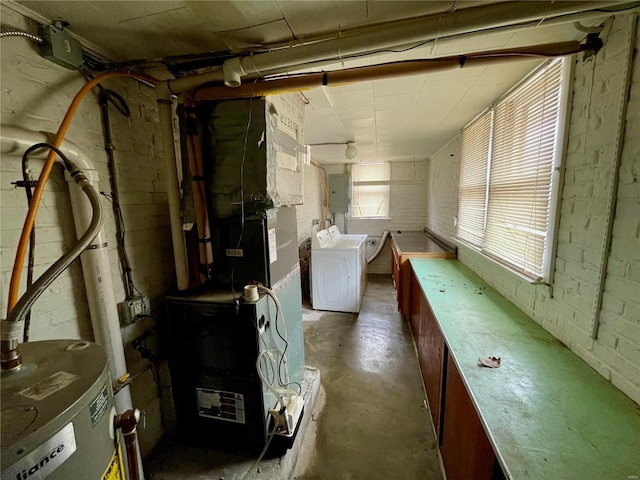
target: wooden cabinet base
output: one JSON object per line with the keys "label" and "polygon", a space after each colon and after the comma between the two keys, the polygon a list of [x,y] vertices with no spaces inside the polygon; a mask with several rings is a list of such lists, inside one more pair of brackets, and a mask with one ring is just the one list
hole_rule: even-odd
{"label": "wooden cabinet base", "polygon": [[444,419],[441,435],[441,454],[447,477],[447,480],[492,480],[494,476],[495,455],[454,362],[449,358],[447,364],[444,407],[443,411]]}

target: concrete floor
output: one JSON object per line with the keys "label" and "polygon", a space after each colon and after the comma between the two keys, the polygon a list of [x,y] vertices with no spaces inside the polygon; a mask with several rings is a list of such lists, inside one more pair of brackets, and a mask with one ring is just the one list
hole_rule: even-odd
{"label": "concrete floor", "polygon": [[293,478],[299,480],[440,480],[444,478],[430,421],[414,349],[407,323],[403,321],[396,308],[394,287],[389,275],[370,275],[361,312],[357,315],[304,309],[305,363],[319,369],[322,388],[312,411],[306,410],[308,426],[294,448],[281,459],[264,460],[259,470],[250,471],[253,459],[188,447],[168,438],[163,439],[144,462],[147,470],[147,480],[241,480],[248,471],[250,480],[283,480]]}
{"label": "concrete floor", "polygon": [[[370,275],[360,315],[329,312],[306,312],[304,325],[306,364],[316,366],[321,372],[321,383],[326,394],[325,405],[321,413],[315,413],[316,433],[315,446],[311,437],[314,432],[308,431],[306,447],[315,450],[310,459],[300,458],[295,478],[299,480],[337,480],[366,479],[441,480],[443,476],[428,412],[414,349],[407,323],[403,321],[396,308],[395,293],[390,275]],[[306,463],[310,464],[304,472],[300,472]]]}

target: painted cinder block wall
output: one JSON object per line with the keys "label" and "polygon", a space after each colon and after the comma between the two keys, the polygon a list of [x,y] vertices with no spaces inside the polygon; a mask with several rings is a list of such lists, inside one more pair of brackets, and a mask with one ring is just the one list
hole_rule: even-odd
{"label": "painted cinder block wall", "polygon": [[[131,118],[125,118],[114,109],[110,110],[121,206],[126,227],[126,241],[136,287],[149,298],[157,316],[161,297],[175,285],[175,279],[157,106],[153,89],[128,79],[105,81],[105,87],[112,89],[125,98],[131,110]],[[1,39],[0,118],[2,124],[38,131],[56,132],[75,93],[86,83],[81,74],[68,70],[40,57],[35,43],[22,38],[10,37]],[[80,264],[78,260],[51,285],[32,309],[31,340],[65,338],[93,340],[93,336]],[[67,187],[61,167],[56,166],[49,181],[36,220],[37,236],[35,279],[76,241]],[[9,282],[18,240],[27,211],[24,190],[16,188],[10,183],[21,179],[20,158],[3,154],[0,163],[1,316],[5,317]],[[71,125],[66,138],[80,147],[96,165],[100,180],[99,191],[111,192],[96,92],[86,96]],[[158,388],[149,370],[133,382],[131,389],[134,405],[146,413],[145,428],[140,428],[141,448],[145,454],[162,434]],[[113,283],[117,301],[124,300],[125,295],[117,256],[112,208],[108,198],[102,197],[112,276],[109,280]],[[123,328],[122,333],[129,372],[135,372],[147,363],[130,346],[132,340],[154,326],[154,320],[149,318]],[[37,31],[35,23],[1,4],[2,23],[29,31]],[[31,163],[37,176],[43,163],[35,160]],[[26,268],[21,276],[24,287]]]}
{"label": "painted cinder block wall", "polygon": [[[594,57],[583,59],[581,55],[576,58],[573,85],[572,108],[569,116],[568,143],[564,160],[565,171],[561,202],[554,277],[552,286],[534,286],[468,248],[460,247],[459,259],[587,362],[591,366],[636,402],[640,403],[640,60],[636,57],[640,46],[637,18],[632,15],[621,15],[607,21],[603,32],[604,48]],[[458,135],[431,157],[429,166],[428,227],[450,238],[455,234],[452,218],[456,214],[460,143]],[[609,194],[614,178],[618,141],[621,147],[620,166],[610,251],[605,251]],[[596,297],[599,287],[604,287],[602,308],[596,312]],[[626,84],[625,65],[631,57],[631,84]],[[595,318],[600,322],[596,338],[591,337]],[[604,257],[608,260],[604,278],[599,274]],[[629,97],[624,118],[625,94],[628,90]]]}
{"label": "painted cinder block wall", "polygon": [[324,212],[324,188],[322,183],[321,174],[316,167],[309,165],[304,165],[304,204],[296,206],[298,243],[300,244],[310,237],[312,229],[315,225],[314,221],[319,221],[323,218]]}

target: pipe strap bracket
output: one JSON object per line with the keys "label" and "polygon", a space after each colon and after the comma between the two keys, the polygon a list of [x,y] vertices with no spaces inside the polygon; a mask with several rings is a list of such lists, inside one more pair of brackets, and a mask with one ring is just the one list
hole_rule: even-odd
{"label": "pipe strap bracket", "polygon": [[101,248],[104,248],[108,246],[108,243],[106,242],[102,242],[104,243],[96,244],[92,244],[86,247],[86,250],[93,250]]}

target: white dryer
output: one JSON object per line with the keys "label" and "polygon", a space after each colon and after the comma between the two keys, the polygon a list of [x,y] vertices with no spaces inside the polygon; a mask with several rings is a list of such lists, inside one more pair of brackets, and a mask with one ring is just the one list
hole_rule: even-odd
{"label": "white dryer", "polygon": [[365,235],[360,238],[341,238],[335,239],[326,229],[318,232],[312,237],[311,266],[311,283],[312,303],[313,309],[356,313],[360,311],[362,300],[366,286],[367,264],[365,254]]}

